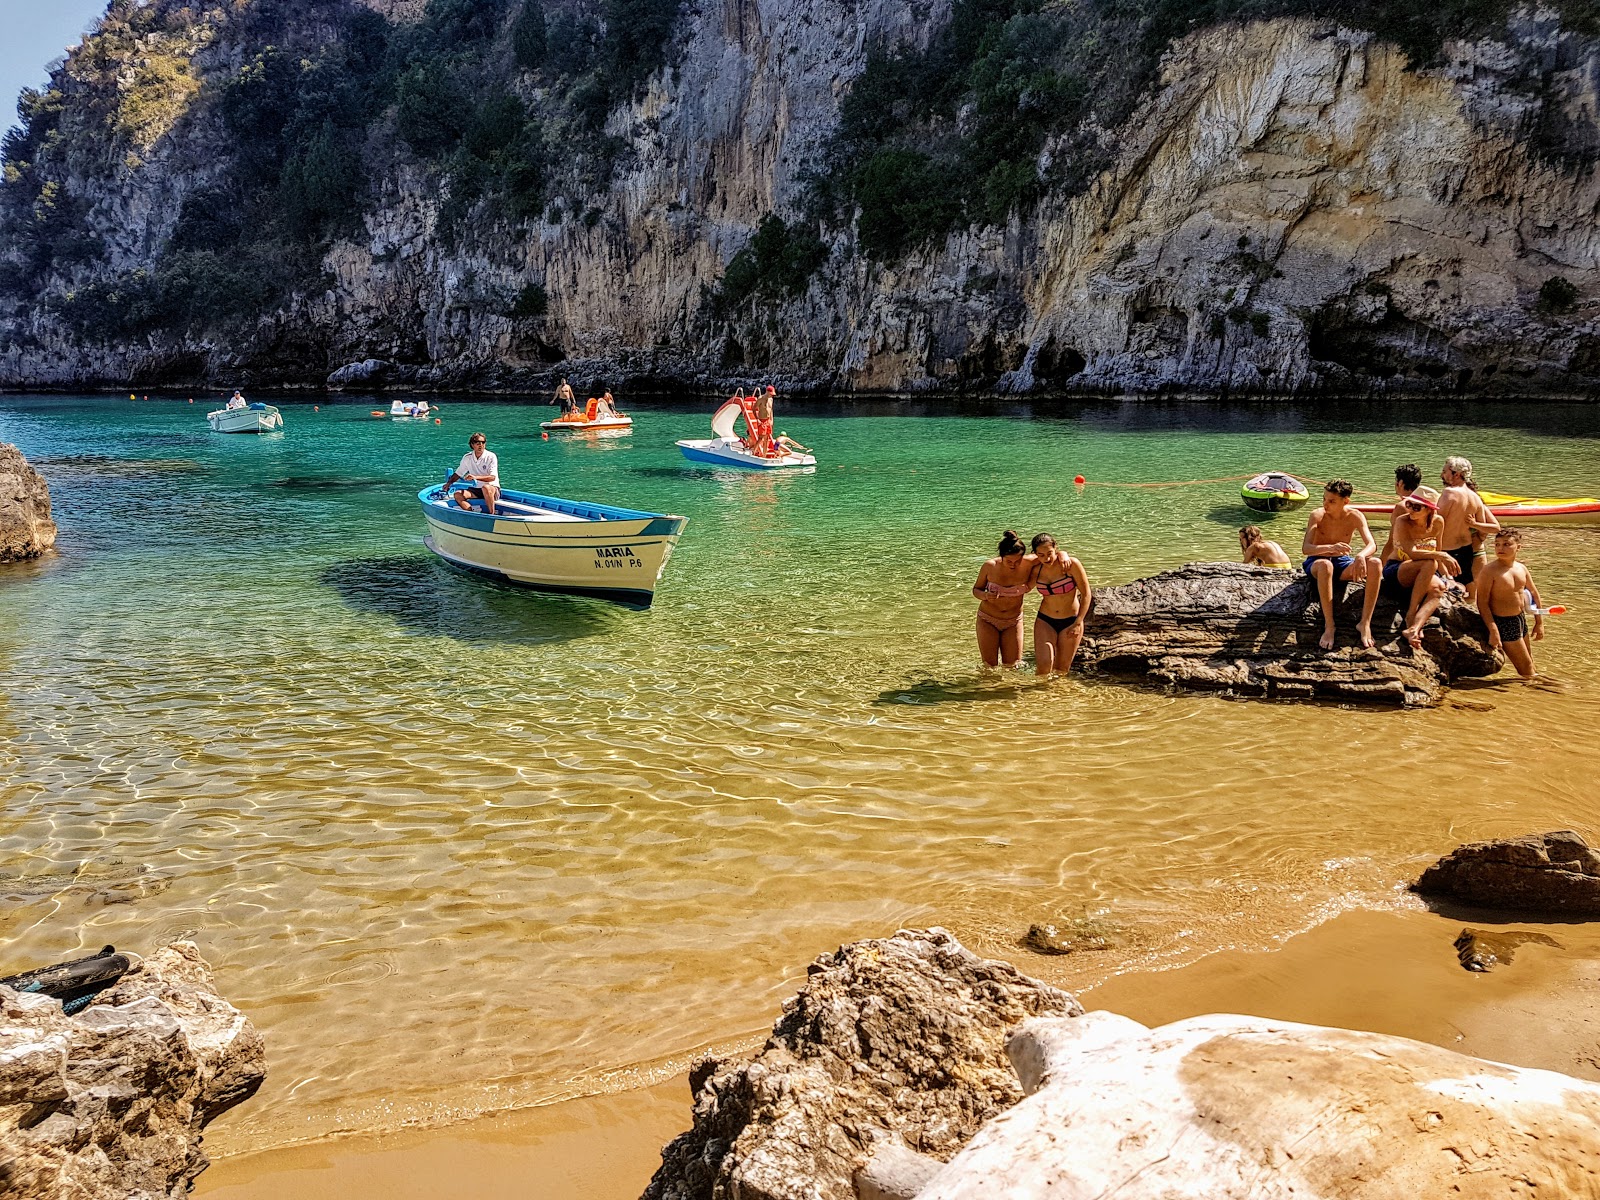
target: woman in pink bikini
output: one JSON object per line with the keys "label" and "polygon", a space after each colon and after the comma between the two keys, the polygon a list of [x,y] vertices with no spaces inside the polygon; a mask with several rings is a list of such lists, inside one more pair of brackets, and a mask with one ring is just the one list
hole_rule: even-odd
{"label": "woman in pink bikini", "polygon": [[971,592],[980,602],[976,623],[977,638],[983,662],[988,666],[1014,666],[1020,661],[1022,650],[1023,602],[1032,581],[1035,564],[1026,552],[1027,548],[1016,532],[1007,529],[998,544],[998,556],[985,562]]}
{"label": "woman in pink bikini", "polygon": [[1034,625],[1036,674],[1069,673],[1083,635],[1082,617],[1088,610],[1092,594],[1082,563],[1058,548],[1052,535],[1041,533],[1032,538],[1032,551],[1036,564],[1033,580],[1042,598]]}

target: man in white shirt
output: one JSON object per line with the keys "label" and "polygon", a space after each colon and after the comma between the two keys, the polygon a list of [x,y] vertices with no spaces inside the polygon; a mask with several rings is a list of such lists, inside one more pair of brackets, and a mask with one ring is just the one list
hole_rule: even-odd
{"label": "man in white shirt", "polygon": [[469,499],[480,496],[484,499],[487,512],[493,516],[500,492],[497,456],[486,449],[486,436],[476,432],[469,437],[469,452],[465,454],[448,483],[463,479],[479,486],[459,490],[454,493],[458,506],[464,509],[470,508]]}
{"label": "man in white shirt", "polygon": [[229,410],[241,409],[246,407],[246,401],[241,392],[236,390],[227,403],[226,408]]}

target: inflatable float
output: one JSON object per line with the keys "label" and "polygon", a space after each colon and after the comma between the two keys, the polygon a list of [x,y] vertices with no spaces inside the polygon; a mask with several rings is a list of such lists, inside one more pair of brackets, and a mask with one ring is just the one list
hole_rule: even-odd
{"label": "inflatable float", "polygon": [[1271,513],[1294,510],[1304,505],[1309,498],[1308,490],[1300,481],[1285,473],[1268,471],[1258,475],[1246,482],[1241,489],[1241,496],[1245,505],[1255,511]]}
{"label": "inflatable float", "polygon": [[675,442],[685,457],[694,462],[756,470],[816,467],[817,460],[813,454],[786,452],[776,455],[765,456],[753,453],[747,448],[745,440],[735,433],[735,423],[742,414],[749,418],[740,399],[728,399],[712,415],[713,439],[686,439]]}
{"label": "inflatable float", "polygon": [[[1600,499],[1590,497],[1568,498],[1534,498],[1483,491],[1479,495],[1496,519],[1507,525],[1581,525],[1600,526]],[[1371,518],[1389,518],[1393,504],[1380,504],[1360,504],[1353,506]]]}

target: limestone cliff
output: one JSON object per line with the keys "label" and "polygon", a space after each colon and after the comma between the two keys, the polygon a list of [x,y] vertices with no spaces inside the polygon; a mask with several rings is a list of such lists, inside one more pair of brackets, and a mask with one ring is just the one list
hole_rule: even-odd
{"label": "limestone cliff", "polygon": [[[139,41],[139,55],[107,64],[92,38],[56,74],[65,105],[60,140],[110,106],[119,133],[113,149],[62,157],[52,219],[97,238],[96,251],[56,259],[25,284],[0,282],[0,386],[193,382],[319,385],[345,364],[377,359],[389,384],[506,389],[542,385],[555,372],[707,384],[759,376],[844,391],[998,388],[1005,390],[1362,391],[1596,395],[1600,378],[1600,40],[1569,31],[1555,13],[1522,9],[1492,38],[1444,43],[1443,66],[1417,69],[1398,48],[1327,20],[1287,19],[1204,27],[1169,46],[1156,83],[1132,117],[1111,128],[1087,122],[1072,137],[1097,139],[1109,164],[1083,188],[1052,187],[997,226],[966,226],[889,261],[864,254],[851,225],[819,224],[826,256],[797,290],[724,314],[714,301],[726,267],[767,214],[804,221],[809,173],[822,169],[843,98],[874,52],[926,45],[950,20],[949,0],[691,0],[678,12],[670,62],[604,117],[614,169],[568,186],[566,203],[512,218],[482,206],[450,225],[439,175],[397,143],[391,114],[374,122],[358,149],[376,179],[358,220],[320,248],[322,279],[228,324],[191,313],[183,326],[116,335],[62,320],[63,300],[157,263],[190,203],[216,183],[226,134],[215,97],[269,40],[309,56],[326,37],[325,6],[305,0],[243,0]],[[170,72],[169,103],[125,112],[128,81],[156,69]],[[425,5],[368,0],[388,21],[417,21]],[[537,72],[507,73],[535,108],[549,92]],[[552,144],[552,179],[581,154]],[[1039,174],[1068,149],[1064,136],[1044,145]]]}

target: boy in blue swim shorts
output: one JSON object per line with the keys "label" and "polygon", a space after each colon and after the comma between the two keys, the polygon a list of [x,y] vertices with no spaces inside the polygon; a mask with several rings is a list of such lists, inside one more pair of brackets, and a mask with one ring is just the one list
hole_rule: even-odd
{"label": "boy in blue swim shorts", "polygon": [[[1365,585],[1362,615],[1356,627],[1361,646],[1370,649],[1375,645],[1371,630],[1372,615],[1378,599],[1381,581],[1381,563],[1375,555],[1376,544],[1364,515],[1348,504],[1353,488],[1347,480],[1334,479],[1325,486],[1322,506],[1311,512],[1301,548],[1306,558],[1301,567],[1316,585],[1323,616],[1324,632],[1318,643],[1323,650],[1332,650],[1336,643],[1333,583],[1362,581]],[[1355,549],[1359,537],[1360,550]]]}

